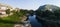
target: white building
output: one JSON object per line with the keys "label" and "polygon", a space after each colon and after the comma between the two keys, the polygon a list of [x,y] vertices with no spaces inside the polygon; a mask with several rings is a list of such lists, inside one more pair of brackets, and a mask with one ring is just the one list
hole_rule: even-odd
{"label": "white building", "polygon": [[0,7],[0,14],[6,14],[5,9],[6,11],[6,7]]}
{"label": "white building", "polygon": [[6,14],[6,9],[10,9],[11,11],[12,7],[6,4],[0,4],[0,14],[4,14],[2,15]]}

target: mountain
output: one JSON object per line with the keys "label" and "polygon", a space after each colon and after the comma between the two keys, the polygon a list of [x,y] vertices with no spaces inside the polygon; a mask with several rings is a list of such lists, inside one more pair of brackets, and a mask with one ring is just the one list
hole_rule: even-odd
{"label": "mountain", "polygon": [[37,9],[39,10],[43,10],[41,11],[47,10],[54,11],[58,9],[59,9],[59,7],[54,5],[47,4],[42,6],[41,6]]}

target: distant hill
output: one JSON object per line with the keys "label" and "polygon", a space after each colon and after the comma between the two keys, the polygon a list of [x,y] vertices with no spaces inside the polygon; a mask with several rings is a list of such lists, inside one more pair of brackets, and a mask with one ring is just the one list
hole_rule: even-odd
{"label": "distant hill", "polygon": [[54,5],[47,4],[42,6],[41,6],[37,9],[39,10],[43,10],[41,11],[47,10],[54,11],[58,9],[59,9],[59,7]]}

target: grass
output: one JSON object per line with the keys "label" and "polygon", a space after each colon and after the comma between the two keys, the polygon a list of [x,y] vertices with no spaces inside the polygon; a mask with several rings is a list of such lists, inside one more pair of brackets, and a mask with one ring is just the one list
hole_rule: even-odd
{"label": "grass", "polygon": [[13,22],[6,20],[2,20],[0,17],[0,27],[14,27],[14,26]]}
{"label": "grass", "polygon": [[11,15],[11,16],[0,18],[0,27],[14,27],[14,23],[16,22],[20,22],[22,20],[16,15]]}
{"label": "grass", "polygon": [[17,15],[11,15],[13,16],[3,17],[2,20],[14,21],[19,22],[21,21],[21,17],[20,19]]}
{"label": "grass", "polygon": [[12,24],[0,23],[0,27],[14,27],[14,24]]}

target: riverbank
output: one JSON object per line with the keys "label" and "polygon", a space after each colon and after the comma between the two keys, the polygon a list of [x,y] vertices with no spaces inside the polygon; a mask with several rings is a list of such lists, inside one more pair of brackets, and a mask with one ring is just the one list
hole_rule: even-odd
{"label": "riverbank", "polygon": [[20,20],[21,23],[18,23],[14,24],[14,27],[31,27],[30,21],[28,21],[28,17],[24,16],[20,17],[21,18],[21,22]]}
{"label": "riverbank", "polygon": [[[25,26],[23,25],[24,24],[24,21],[27,21],[28,18],[26,16],[18,17],[17,16],[8,16],[8,17],[3,17],[3,18],[0,18],[0,27],[7,27],[8,26],[8,27],[15,27],[16,24],[20,25],[20,26],[22,25]],[[31,24],[29,24],[28,26],[31,26]],[[22,22],[23,21],[23,22]],[[22,24],[23,23],[23,24]]]}
{"label": "riverbank", "polygon": [[14,24],[14,27],[31,27],[31,25],[29,21],[24,21],[22,22],[18,24],[19,23]]}
{"label": "riverbank", "polygon": [[60,27],[59,25],[60,25],[58,22],[59,21],[48,20],[44,18],[38,17],[37,15],[37,18],[40,22],[41,20],[44,25],[44,27]]}

